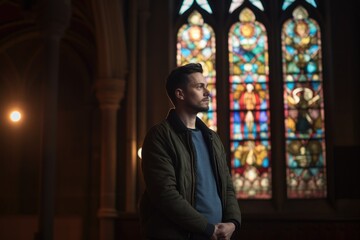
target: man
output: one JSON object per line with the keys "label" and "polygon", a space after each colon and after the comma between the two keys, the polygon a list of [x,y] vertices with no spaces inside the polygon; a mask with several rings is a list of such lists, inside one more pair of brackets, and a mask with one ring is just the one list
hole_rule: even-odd
{"label": "man", "polygon": [[230,239],[234,232],[240,228],[241,216],[237,200],[235,196],[226,158],[226,154],[222,143],[218,135],[207,127],[197,116],[198,113],[209,110],[209,93],[201,64],[191,63],[174,69],[167,78],[166,87],[167,93],[175,108],[170,110],[167,119],[151,128],[144,139],[142,154],[142,168],[145,184],[145,190],[140,202],[140,213],[142,232],[146,239]]}

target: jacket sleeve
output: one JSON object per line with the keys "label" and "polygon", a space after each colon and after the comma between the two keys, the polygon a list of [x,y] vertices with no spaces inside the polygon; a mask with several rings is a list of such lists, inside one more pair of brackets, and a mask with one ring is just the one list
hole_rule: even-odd
{"label": "jacket sleeve", "polygon": [[224,222],[232,222],[234,223],[236,228],[234,234],[233,232],[233,237],[238,234],[239,229],[240,231],[241,221],[241,214],[237,199],[234,192],[233,183],[230,174],[228,174],[227,179],[227,184],[226,195],[227,193],[226,200],[226,205],[223,216],[224,216]]}
{"label": "jacket sleeve", "polygon": [[164,129],[160,129],[159,127],[150,129],[144,141],[142,153],[142,169],[147,193],[153,206],[160,211],[167,220],[172,221],[180,227],[189,232],[204,234],[211,236],[214,230],[215,226],[207,222],[206,218],[197,212],[191,205],[179,192],[177,188],[177,183],[175,169],[173,164],[175,156],[175,151],[171,145],[169,133]]}

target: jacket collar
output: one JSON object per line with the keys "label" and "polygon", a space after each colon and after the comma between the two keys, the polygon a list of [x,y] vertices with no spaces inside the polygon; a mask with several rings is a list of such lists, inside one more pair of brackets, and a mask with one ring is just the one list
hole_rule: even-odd
{"label": "jacket collar", "polygon": [[[176,132],[186,132],[189,130],[181,120],[174,109],[170,109],[169,114],[168,112],[167,120]],[[209,132],[210,134],[210,130],[206,125],[200,118],[196,117],[196,124],[195,122],[196,127],[202,131],[203,132]]]}

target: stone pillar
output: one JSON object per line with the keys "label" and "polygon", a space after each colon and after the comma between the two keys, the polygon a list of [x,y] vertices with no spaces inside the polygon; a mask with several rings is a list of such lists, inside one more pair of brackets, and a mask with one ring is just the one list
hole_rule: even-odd
{"label": "stone pillar", "polygon": [[119,217],[116,208],[116,156],[117,148],[116,150],[117,136],[117,110],[120,108],[119,103],[123,96],[125,85],[125,81],[120,79],[111,78],[107,79],[98,79],[95,85],[96,96],[98,98],[101,111],[101,147],[100,192],[100,204],[98,214],[100,220],[99,233],[101,240],[114,240],[114,230],[115,218]]}
{"label": "stone pillar", "polygon": [[101,110],[101,155],[100,186],[100,204],[98,212],[99,220],[99,240],[114,240],[114,229],[115,221],[118,216],[116,205],[116,188],[117,134],[117,112],[121,100],[125,91],[125,82],[128,76],[128,64],[126,36],[123,6],[125,0],[91,0],[94,14],[95,33],[97,49],[97,76],[97,80],[94,86]]}
{"label": "stone pillar", "polygon": [[39,229],[36,238],[42,240],[49,240],[53,239],[54,205],[55,181],[56,163],[57,135],[58,80],[60,39],[68,25],[70,19],[71,7],[70,1],[60,0],[44,0],[39,2],[39,17],[38,19],[44,48],[43,55],[42,84],[43,82],[43,120],[42,143],[42,153],[41,176],[40,190],[39,219]]}

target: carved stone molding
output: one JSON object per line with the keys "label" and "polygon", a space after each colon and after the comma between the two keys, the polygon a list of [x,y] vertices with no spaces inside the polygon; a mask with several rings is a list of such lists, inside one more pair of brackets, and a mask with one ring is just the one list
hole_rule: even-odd
{"label": "carved stone molding", "polygon": [[114,109],[118,109],[120,106],[120,102],[124,96],[125,86],[126,83],[125,80],[118,79],[112,78],[108,78],[106,79],[99,79],[95,82],[94,87],[96,94],[100,104],[100,108],[102,109],[107,108]]}

